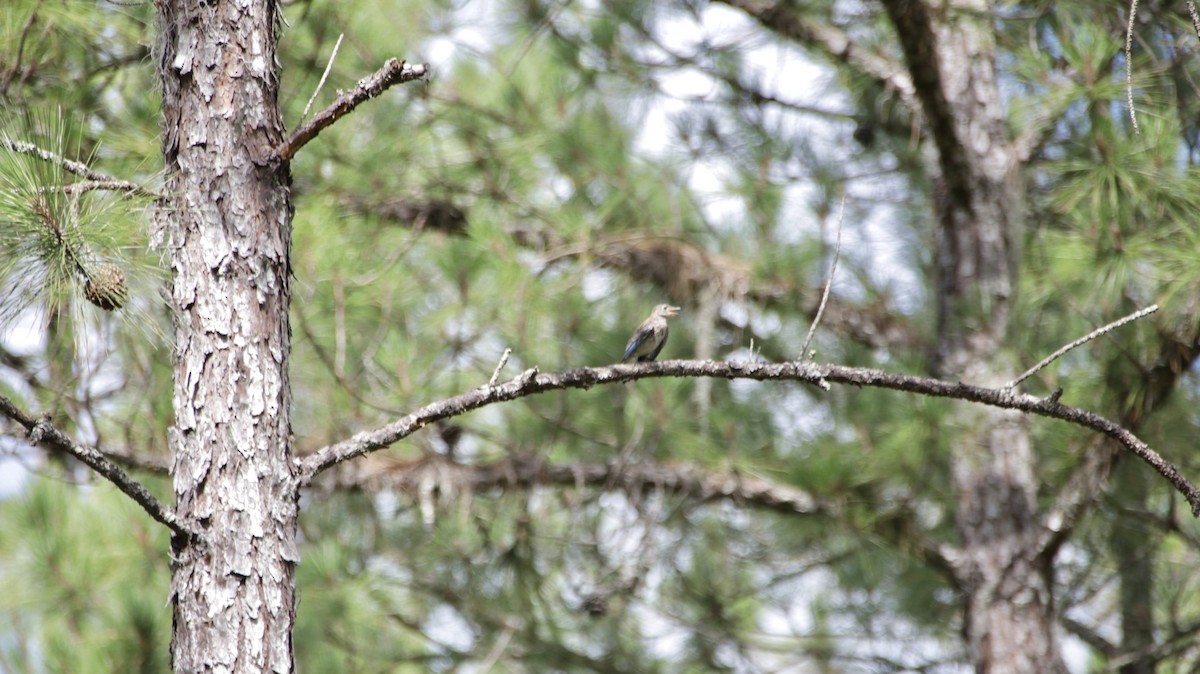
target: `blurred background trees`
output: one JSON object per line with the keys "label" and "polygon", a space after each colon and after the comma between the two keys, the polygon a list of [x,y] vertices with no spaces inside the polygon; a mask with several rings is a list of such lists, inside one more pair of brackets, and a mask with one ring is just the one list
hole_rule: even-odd
{"label": "blurred background trees", "polygon": [[[368,103],[309,143],[294,162],[294,361],[295,449],[301,455],[488,380],[505,347],[514,351],[506,372],[611,364],[650,307],[665,300],[685,307],[661,358],[797,359],[832,257],[840,198],[846,194],[839,272],[814,345],[815,359],[912,373],[1019,372],[1065,342],[1154,301],[1161,312],[1077,350],[1024,386],[1121,421],[1195,478],[1197,314],[1200,299],[1197,39],[1182,3],[1142,3],[1134,27],[1135,134],[1125,105],[1124,2],[959,3],[930,12],[939,48],[961,38],[964,52],[994,65],[1000,127],[980,127],[953,106],[950,116],[974,143],[1003,138],[1015,182],[1001,200],[1012,244],[1005,318],[997,323],[986,297],[948,315],[947,261],[938,248],[961,191],[897,26],[911,3],[298,2],[284,3],[282,98],[288,128],[295,128],[341,33],[345,38],[317,108],[392,56],[433,63],[431,82]],[[302,501],[296,660],[301,671],[760,672],[993,671],[970,636],[974,588],[964,586],[958,552],[971,546],[964,508],[1012,515],[954,473],[981,422],[951,403],[871,390],[821,390],[797,384],[667,379],[528,398],[461,417],[323,476]],[[1049,659],[1075,671],[1188,672],[1198,663],[1200,530],[1165,482],[1100,438],[1065,425],[1035,419],[1028,424],[1028,507],[1016,547],[1038,583],[982,597],[994,605],[1039,604],[1053,629]],[[0,669],[13,672],[162,671],[168,668],[167,535],[76,463],[27,448],[17,427],[4,425],[0,514]],[[100,257],[121,261],[132,283],[130,305],[114,313],[90,306],[81,292],[32,293],[21,265],[4,266],[0,390],[150,474],[165,474],[172,371],[152,228],[136,202],[89,192],[121,226],[119,237],[82,233]],[[152,4],[9,0],[0,21],[0,91],[5,131],[152,187],[160,176]],[[617,468],[764,483],[809,497],[810,508],[782,507],[675,487],[670,481],[587,478]],[[949,356],[968,336],[988,332],[996,340],[964,364]]]}

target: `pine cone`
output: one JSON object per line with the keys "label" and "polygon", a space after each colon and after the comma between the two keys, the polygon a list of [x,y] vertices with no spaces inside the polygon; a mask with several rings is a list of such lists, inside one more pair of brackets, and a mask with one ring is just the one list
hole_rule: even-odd
{"label": "pine cone", "polygon": [[96,306],[107,311],[112,311],[121,307],[127,298],[128,291],[123,270],[117,265],[109,263],[102,263],[95,268],[85,282],[84,292],[87,299]]}

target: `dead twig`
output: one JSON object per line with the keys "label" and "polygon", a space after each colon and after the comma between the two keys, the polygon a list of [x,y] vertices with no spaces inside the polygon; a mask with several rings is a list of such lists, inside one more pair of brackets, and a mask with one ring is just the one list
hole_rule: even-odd
{"label": "dead twig", "polygon": [[67,172],[84,178],[90,182],[78,183],[81,187],[63,186],[64,191],[108,190],[130,192],[161,199],[164,195],[136,183],[111,176],[91,169],[86,164],[65,157],[27,142],[14,140],[0,134],[0,147],[15,153],[28,155],[59,166]]}
{"label": "dead twig", "polygon": [[1130,117],[1134,134],[1139,135],[1139,129],[1134,106],[1132,70],[1132,42],[1135,19],[1139,0],[1131,0],[1125,44],[1125,58],[1127,99]]}
{"label": "dead twig", "polygon": [[488,386],[493,387],[495,386],[503,369],[507,363],[512,353],[511,348],[506,348],[503,353],[489,381]]}
{"label": "dead twig", "polygon": [[1101,327],[1074,341],[1060,348],[1010,382],[1006,384],[1006,388],[1013,388],[1069,351],[1081,345],[1128,323],[1153,313],[1158,310],[1158,305],[1152,305]]}
{"label": "dead twig", "polygon": [[344,33],[340,33],[338,38],[332,51],[322,76],[316,88],[308,101],[302,114],[301,121],[307,118],[313,104],[326,82],[341,45],[344,37]]}
{"label": "dead twig", "polygon": [[804,340],[800,352],[800,359],[810,358],[808,348],[825,309],[830,293],[840,254],[840,248],[846,198],[844,191],[840,202],[835,239],[835,246],[832,260],[819,306]]}

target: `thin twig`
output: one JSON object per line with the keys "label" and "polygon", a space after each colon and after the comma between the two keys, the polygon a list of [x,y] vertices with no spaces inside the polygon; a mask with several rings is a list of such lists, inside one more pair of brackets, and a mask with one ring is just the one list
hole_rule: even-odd
{"label": "thin twig", "polygon": [[1200,15],[1197,11],[1194,0],[1188,0],[1187,5],[1193,28],[1197,35],[1198,39],[1200,39]]}
{"label": "thin twig", "polygon": [[835,249],[820,304],[804,340],[799,354],[802,359],[808,358],[808,348],[825,309],[830,293],[840,254],[840,246],[846,198],[846,194],[843,192],[840,204],[835,239]]}
{"label": "thin twig", "polygon": [[1139,135],[1139,129],[1134,106],[1132,71],[1132,40],[1135,20],[1138,4],[1138,0],[1131,0],[1128,25],[1125,43],[1125,54],[1127,101],[1134,134]]}
{"label": "thin twig", "polygon": [[511,348],[506,348],[503,353],[489,381],[488,386],[493,387],[495,386],[503,369],[507,363],[512,353]]}
{"label": "thin twig", "polygon": [[323,74],[316,88],[307,103],[301,118],[301,124],[307,118],[312,105],[325,84],[334,63],[344,37],[344,33],[340,33],[330,56]]}
{"label": "thin twig", "polygon": [[66,194],[77,194],[95,191],[133,192],[145,194],[149,194],[144,188],[131,182],[117,179],[119,180],[85,180],[64,185],[43,187],[42,192],[59,191]]}
{"label": "thin twig", "polygon": [[423,78],[428,72],[428,64],[410,65],[396,58],[391,58],[378,71],[359,81],[353,90],[340,93],[336,100],[295,131],[273,151],[273,157],[267,158],[282,161],[290,160],[306,144],[317,136],[321,131],[352,111],[360,104],[381,94],[393,85]]}
{"label": "thin twig", "polygon": [[1013,388],[1066,353],[1075,348],[1123,325],[1153,313],[1159,309],[1158,305],[1152,305],[1106,325],[1062,347],[1007,384],[1005,388]]}
{"label": "thin twig", "polygon": [[192,537],[197,534],[177,518],[175,514],[155,497],[139,482],[131,477],[120,467],[97,449],[79,444],[51,424],[47,417],[36,418],[21,410],[8,398],[0,395],[0,413],[12,419],[26,429],[31,443],[44,446],[70,454],[108,480],[137,503],[154,519],[181,535]]}
{"label": "thin twig", "polygon": [[50,163],[60,166],[67,172],[84,178],[92,183],[84,183],[87,187],[71,188],[85,191],[92,189],[101,189],[139,193],[148,196],[160,198],[164,195],[133,182],[119,179],[91,169],[85,164],[65,157],[27,142],[14,140],[0,135],[0,147],[15,153],[29,155]]}

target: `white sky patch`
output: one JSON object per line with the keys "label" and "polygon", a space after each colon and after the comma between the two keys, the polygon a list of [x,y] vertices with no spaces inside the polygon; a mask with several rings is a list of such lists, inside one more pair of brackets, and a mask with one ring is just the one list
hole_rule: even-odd
{"label": "white sky patch", "polygon": [[[665,49],[676,54],[703,54],[714,46],[738,46],[744,66],[743,76],[766,95],[796,106],[846,113],[852,109],[843,90],[837,89],[833,69],[815,63],[797,48],[762,37],[757,25],[742,13],[716,4],[703,10],[698,24],[692,17],[676,13],[662,23],[657,37]],[[634,144],[636,152],[654,158],[688,157],[688,187],[694,191],[710,225],[728,234],[746,226],[746,207],[743,198],[730,190],[737,178],[737,169],[724,160],[690,157],[676,129],[676,119],[719,97],[723,86],[699,68],[663,69],[657,80],[663,94],[639,106],[641,125]],[[924,281],[912,259],[915,242],[907,240],[908,228],[898,217],[903,204],[887,204],[892,195],[904,196],[908,189],[901,179],[885,174],[847,182],[850,197],[843,225],[843,255],[865,271],[873,286],[888,290],[894,305],[908,315],[921,309]],[[779,220],[772,237],[781,245],[800,245],[822,225],[812,219],[810,206],[821,196],[814,182],[805,178],[808,169],[801,154],[797,161],[779,162],[772,179],[784,184]],[[842,122],[768,103],[762,109],[764,123],[788,137],[803,139],[820,162],[846,154],[854,142],[850,137],[852,121]],[[835,289],[851,300],[865,300],[864,288],[843,274],[842,282],[835,281]],[[823,224],[828,245],[832,246],[837,214]],[[651,47],[648,55],[666,61],[671,57]],[[845,174],[853,176],[857,170],[848,159]],[[877,160],[885,170],[890,164],[885,156]],[[881,168],[865,164],[860,172]]]}
{"label": "white sky patch", "polygon": [[[15,496],[23,491],[30,477],[30,473],[24,464],[14,456],[0,456],[0,500],[4,500]],[[24,450],[16,444],[5,439],[0,442],[0,454],[14,454]]]}
{"label": "white sky patch", "polygon": [[456,59],[461,58],[477,58],[478,54],[488,53],[495,45],[494,35],[496,26],[502,24],[501,17],[497,16],[498,3],[491,1],[461,3],[455,8],[453,17],[447,24],[453,27],[449,32],[431,37],[420,46],[420,59],[428,63],[434,73],[440,72],[449,73]]}
{"label": "white sky patch", "polygon": [[469,651],[474,645],[475,638],[470,623],[462,617],[457,610],[446,604],[441,604],[433,609],[424,622],[422,629],[432,639],[437,642],[448,646],[459,651]]}
{"label": "white sky patch", "polygon": [[584,273],[581,286],[583,297],[590,302],[597,302],[612,295],[616,289],[616,279],[611,271],[602,269],[597,270],[589,270]]}
{"label": "white sky patch", "polygon": [[[41,453],[30,448],[28,444],[12,438],[0,438],[0,499],[6,499],[17,495],[24,490],[31,476],[28,466],[41,461]],[[17,356],[33,357],[45,348],[45,334],[39,328],[42,318],[37,310],[26,310],[16,317],[0,334],[0,341],[8,351]],[[20,394],[30,394],[27,384],[17,377],[5,378],[4,383]],[[15,430],[16,422],[6,420]]]}

